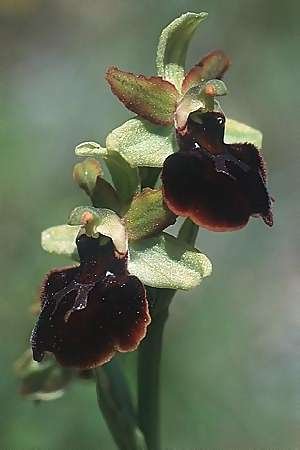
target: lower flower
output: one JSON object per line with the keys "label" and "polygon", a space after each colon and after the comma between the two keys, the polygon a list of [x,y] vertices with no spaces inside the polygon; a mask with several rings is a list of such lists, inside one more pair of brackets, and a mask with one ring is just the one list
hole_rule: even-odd
{"label": "lower flower", "polygon": [[224,137],[225,117],[220,113],[206,113],[201,115],[200,122],[196,122],[189,118],[186,128],[183,133],[177,133],[179,147],[179,151],[171,155],[166,159],[163,167],[162,176],[164,199],[169,209],[177,215],[190,217],[196,224],[213,231],[230,231],[240,229],[248,223],[250,216],[261,216],[267,225],[272,226],[273,222],[271,207],[271,200],[266,187],[266,173],[262,157],[254,145],[248,143],[224,144]]}
{"label": "lower flower", "polygon": [[104,364],[112,358],[116,351],[123,352],[135,350],[145,336],[147,328],[151,320],[148,309],[145,288],[138,278],[129,274],[127,270],[127,255],[122,258],[117,258],[113,244],[110,240],[101,246],[99,240],[82,234],[76,241],[81,264],[76,267],[68,267],[51,271],[46,277],[41,290],[41,313],[33,330],[31,338],[33,357],[36,361],[41,361],[46,351],[53,353],[61,365],[82,368],[91,368]]}

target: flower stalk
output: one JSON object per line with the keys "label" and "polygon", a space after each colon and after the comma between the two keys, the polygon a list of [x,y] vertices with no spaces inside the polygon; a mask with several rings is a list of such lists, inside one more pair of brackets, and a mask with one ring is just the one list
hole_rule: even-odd
{"label": "flower stalk", "polygon": [[142,433],[136,424],[135,414],[127,384],[122,371],[116,358],[109,363],[101,367],[95,368],[95,374],[97,398],[99,408],[106,422],[112,436],[116,444],[120,450],[147,450],[144,438]]}
{"label": "flower stalk", "polygon": [[147,338],[143,340],[139,348],[138,357],[138,418],[140,427],[144,434],[147,445],[149,450],[161,450],[160,435],[160,369],[164,328],[168,317],[170,303],[176,292],[175,290],[166,290],[148,289],[147,293],[151,300],[155,302],[152,308],[152,322],[148,330]]}

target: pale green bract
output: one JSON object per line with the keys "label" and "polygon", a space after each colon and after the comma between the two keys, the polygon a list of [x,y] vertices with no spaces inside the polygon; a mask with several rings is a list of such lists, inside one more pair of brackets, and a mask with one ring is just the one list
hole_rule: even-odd
{"label": "pale green bract", "polygon": [[136,117],[127,121],[119,127],[113,130],[107,137],[106,144],[108,150],[113,150],[119,152],[124,159],[133,167],[143,166],[146,167],[162,167],[165,159],[174,152],[176,148],[174,127],[168,127],[153,124],[144,119]]}
{"label": "pale green bract", "polygon": [[[161,236],[139,242],[129,243],[129,259],[128,268],[130,273],[136,276],[146,285],[159,288],[178,289],[186,290],[197,286],[203,278],[211,274],[212,268],[211,264],[208,258],[197,250],[190,247],[186,248],[186,244],[170,235],[164,232]],[[67,256],[77,260],[78,258],[75,241],[76,237],[75,228],[67,225],[61,225],[50,229],[43,231],[43,249],[49,252]],[[74,228],[74,233],[66,232],[69,228]]]}
{"label": "pale green bract", "polygon": [[189,12],[172,21],[162,32],[159,41],[157,50],[156,65],[158,75],[164,79],[173,83],[179,92],[181,91],[182,82],[185,75],[185,65],[187,50],[191,39],[198,26],[207,16],[207,12],[202,12],[198,14]]}
{"label": "pale green bract", "polygon": [[146,285],[157,288],[178,289],[186,290],[197,286],[203,278],[211,274],[212,266],[208,258],[197,250],[193,248],[187,248],[186,245],[167,233],[163,233],[161,236],[136,243],[131,243],[130,248],[128,268],[130,273],[135,275]]}
{"label": "pale green bract", "polygon": [[225,131],[224,142],[227,144],[240,143],[244,143],[246,142],[255,145],[259,149],[263,148],[262,147],[263,134],[260,131],[240,122],[227,118],[225,125]]}

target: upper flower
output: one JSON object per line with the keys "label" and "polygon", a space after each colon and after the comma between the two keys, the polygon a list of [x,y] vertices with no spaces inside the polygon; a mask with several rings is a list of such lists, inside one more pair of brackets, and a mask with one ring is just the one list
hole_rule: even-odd
{"label": "upper flower", "polygon": [[[107,146],[118,150],[133,165],[162,167],[162,185],[164,200],[169,209],[178,216],[188,216],[197,224],[214,231],[228,231],[240,229],[246,225],[250,216],[261,216],[267,225],[272,226],[273,222],[271,207],[271,200],[266,187],[266,173],[264,161],[256,145],[261,139],[259,132],[235,122],[233,134],[238,135],[235,140],[226,136],[226,129],[232,125],[232,121],[227,121],[216,98],[227,93],[226,87],[221,79],[230,65],[229,58],[220,50],[213,51],[206,56],[186,74],[183,69],[187,44],[198,22],[205,17],[200,15],[187,14],[171,23],[162,33],[158,48],[157,59],[158,77],[148,77],[122,71],[114,67],[108,69],[106,77],[114,94],[124,103],[126,107],[148,121],[133,119],[131,126],[125,124],[118,130],[113,131],[107,140]],[[153,156],[148,157],[141,155],[142,151]],[[180,32],[183,40],[178,44]],[[137,138],[129,137],[135,133]]]}

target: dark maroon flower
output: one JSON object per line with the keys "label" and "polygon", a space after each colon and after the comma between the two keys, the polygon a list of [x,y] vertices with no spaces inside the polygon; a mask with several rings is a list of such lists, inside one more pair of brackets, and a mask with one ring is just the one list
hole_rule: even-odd
{"label": "dark maroon flower", "polygon": [[188,119],[187,126],[183,133],[177,133],[179,151],[165,159],[162,174],[163,191],[165,201],[170,210],[177,215],[190,217],[197,224],[212,231],[228,231],[240,229],[245,226],[251,216],[261,216],[265,223],[270,226],[274,225],[271,207],[271,200],[266,187],[266,172],[263,158],[255,146],[249,143],[225,144],[224,139],[225,119],[222,113],[211,112],[202,114],[199,121],[195,122],[191,117]]}
{"label": "dark maroon flower", "polygon": [[76,241],[81,265],[51,271],[46,277],[41,290],[41,297],[42,309],[31,338],[33,357],[36,361],[42,361],[45,352],[52,352],[62,365],[83,368],[91,368],[102,364],[110,360],[116,351],[125,352],[135,350],[139,343],[145,336],[147,327],[150,322],[147,299],[144,286],[137,277],[129,275],[127,268],[127,257],[117,258],[114,247],[111,241],[101,246],[99,240],[82,234]]}

